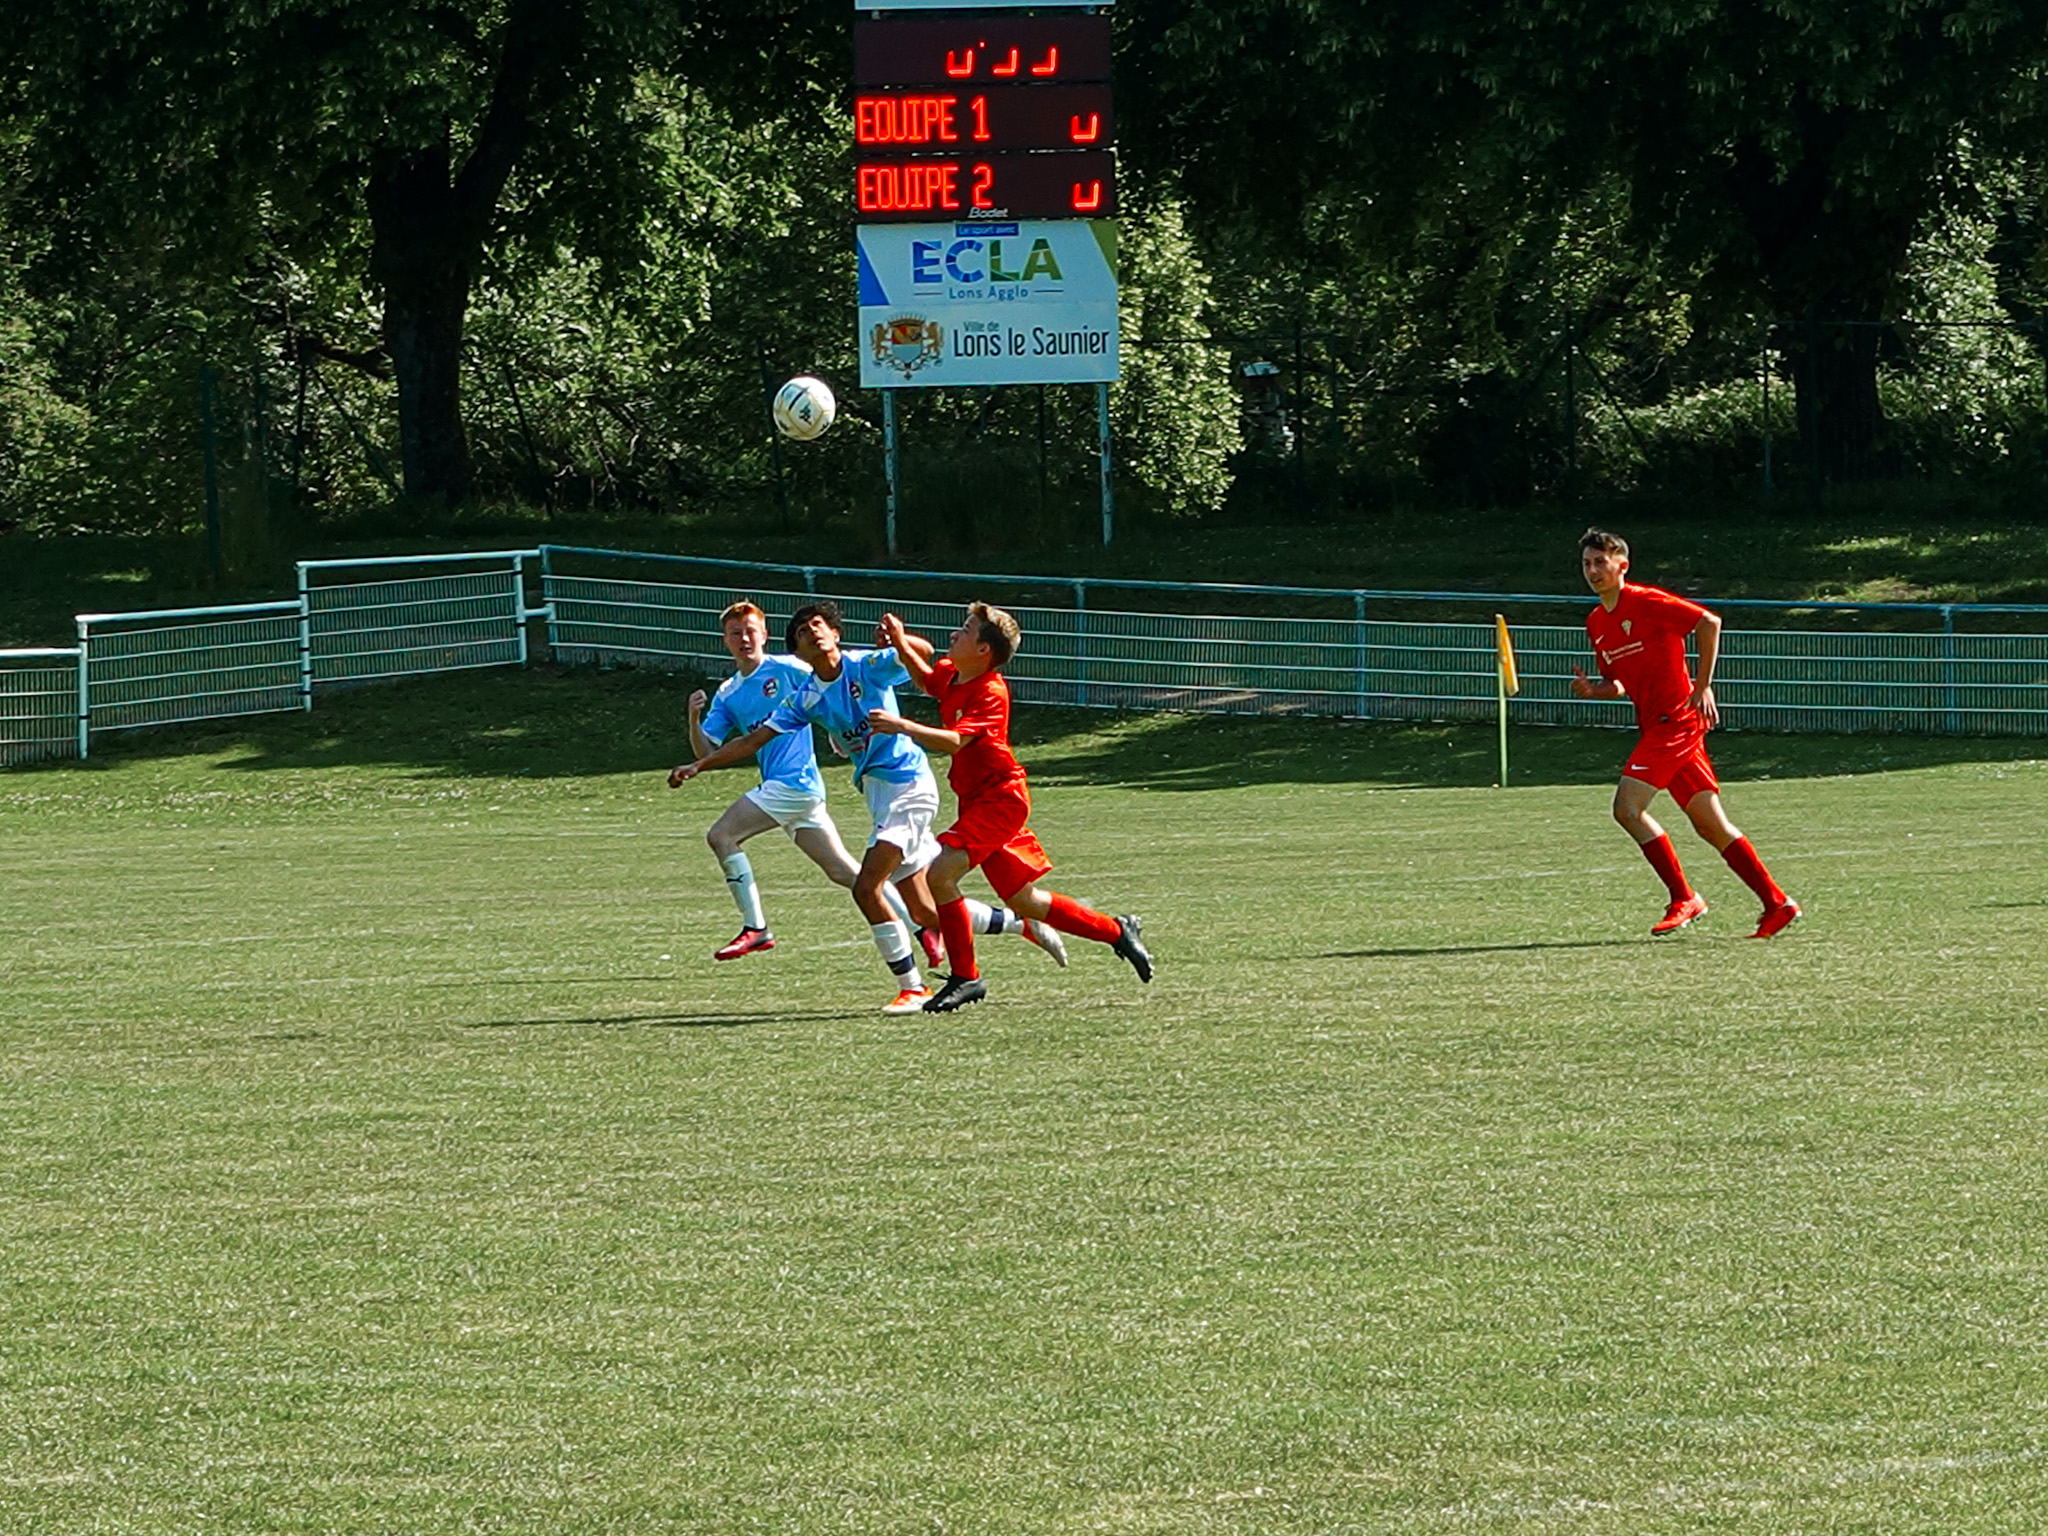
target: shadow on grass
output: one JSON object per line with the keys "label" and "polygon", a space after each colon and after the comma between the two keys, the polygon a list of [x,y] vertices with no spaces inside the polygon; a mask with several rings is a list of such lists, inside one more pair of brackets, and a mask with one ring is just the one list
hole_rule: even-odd
{"label": "shadow on grass", "polygon": [[780,1010],[767,1012],[706,1015],[665,1012],[598,1016],[487,1020],[472,1021],[461,1026],[467,1029],[499,1029],[596,1026],[683,1029],[739,1029],[758,1025],[792,1022],[821,1022],[845,1019],[846,1011],[795,1012]]}
{"label": "shadow on grass", "polygon": [[[205,754],[227,772],[375,767],[401,769],[425,778],[549,779],[661,773],[689,756],[685,703],[699,680],[657,673],[536,667],[460,674],[320,694],[315,710],[108,736],[98,741],[87,768],[143,759]],[[1133,715],[1026,707],[1018,713],[1014,737],[1035,786],[1118,786],[1186,792],[1287,784],[1351,784],[1380,788],[1486,787],[1499,777],[1494,726],[1163,714]],[[1728,781],[1876,773],[1949,764],[2030,760],[2048,750],[2039,740],[1719,733],[1712,740],[1717,767]],[[1633,738],[1625,731],[1520,727],[1510,736],[1512,786],[1612,784]],[[850,794],[843,763],[821,752],[836,795]],[[908,704],[911,713],[934,718],[927,700]],[[733,771],[734,793],[748,781],[747,770]]]}
{"label": "shadow on grass", "polygon": [[1577,941],[1544,941],[1504,944],[1393,947],[1324,952],[1309,958],[1323,960],[1391,958],[1414,958],[1620,947],[1637,947],[1650,941],[1646,939],[1617,939]]}

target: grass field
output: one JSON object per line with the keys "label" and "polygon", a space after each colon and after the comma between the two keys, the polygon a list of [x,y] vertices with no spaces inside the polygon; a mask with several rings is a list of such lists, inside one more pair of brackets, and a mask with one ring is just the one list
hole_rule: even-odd
{"label": "grass field", "polygon": [[[724,774],[671,794],[680,684],[531,672],[338,695],[312,715],[134,738],[81,766],[0,775],[0,1082],[8,1137],[0,1185],[0,1532],[1116,1532],[2036,1532],[2048,1519],[2048,953],[2048,769],[2035,744],[1726,737],[1718,749],[1733,812],[1810,915],[1782,941],[1749,943],[1754,902],[1688,832],[1679,845],[1715,910],[1697,930],[1650,942],[1660,888],[1605,812],[1623,736],[1521,731],[1514,789],[1493,790],[1489,730],[1035,714],[1020,722],[1039,787],[1037,822],[1071,894],[1145,916],[1161,969],[1150,989],[1093,947],[1062,973],[1016,941],[989,942],[990,1002],[946,1020],[880,1018],[888,987],[849,902],[780,841],[753,844],[779,949],[732,966],[707,960],[736,925],[700,831],[746,780]],[[858,803],[832,775],[843,827]]]}

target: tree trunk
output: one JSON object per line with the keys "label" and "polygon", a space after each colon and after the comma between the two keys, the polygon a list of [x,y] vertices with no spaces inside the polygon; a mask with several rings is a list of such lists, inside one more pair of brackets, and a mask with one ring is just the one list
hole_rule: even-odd
{"label": "tree trunk", "polygon": [[457,169],[447,128],[436,144],[393,149],[371,167],[366,197],[373,232],[372,271],[384,295],[384,336],[396,373],[404,486],[407,496],[457,502],[471,493],[474,484],[461,408],[460,373],[467,306],[505,184],[540,115],[562,94],[570,77],[567,65],[582,40],[585,18],[582,0],[515,0],[507,14],[490,104],[474,132],[471,150]]}
{"label": "tree trunk", "polygon": [[[1787,167],[1754,143],[1739,146],[1729,173],[1732,195],[1744,218],[1759,276],[1777,314],[1779,345],[1792,363],[1804,457],[1819,481],[1869,478],[1883,469],[1885,430],[1876,377],[1883,317],[1920,220],[1928,177],[1866,182],[1849,173],[1847,140],[1864,136],[1853,112],[1813,107],[1803,113],[1799,161]],[[1873,184],[1913,188],[1892,202],[1877,201],[1862,189]]]}
{"label": "tree trunk", "polygon": [[471,494],[473,479],[461,406],[460,377],[465,317],[483,237],[460,226],[445,147],[382,166],[369,182],[368,199],[374,234],[372,269],[384,295],[383,334],[397,381],[402,473],[406,496],[455,503]]}

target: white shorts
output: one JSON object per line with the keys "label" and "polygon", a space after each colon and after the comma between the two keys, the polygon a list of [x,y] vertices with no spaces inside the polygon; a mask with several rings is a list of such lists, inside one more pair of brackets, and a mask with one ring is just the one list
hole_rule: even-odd
{"label": "white shorts", "polygon": [[899,882],[927,867],[940,850],[930,826],[939,809],[939,795],[935,777],[927,770],[910,782],[895,782],[872,777],[863,778],[862,787],[875,827],[868,846],[881,842],[891,843],[902,851],[903,859],[891,879]]}
{"label": "white shorts", "polygon": [[789,785],[768,781],[747,792],[744,798],[773,818],[792,839],[801,830],[835,828],[828,818],[825,799]]}

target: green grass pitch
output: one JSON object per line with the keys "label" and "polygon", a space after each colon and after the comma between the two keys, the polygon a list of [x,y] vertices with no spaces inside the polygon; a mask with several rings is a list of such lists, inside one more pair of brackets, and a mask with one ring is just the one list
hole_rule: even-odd
{"label": "green grass pitch", "polygon": [[[735,920],[700,832],[748,778],[662,787],[680,745],[680,684],[529,673],[340,695],[312,714],[111,743],[93,765],[1,775],[0,1531],[27,1533],[1003,1532],[1318,1533],[2028,1532],[2048,1521],[2048,768],[2023,745],[1725,738],[1729,808],[1809,914],[1784,940],[1750,943],[1754,901],[1688,830],[1673,833],[1713,911],[1696,931],[1651,942],[1661,892],[1605,809],[1624,736],[1519,731],[1516,787],[1491,789],[1489,729],[1023,715],[1042,833],[1070,894],[1145,917],[1161,969],[1150,989],[1092,945],[1063,973],[1015,939],[985,943],[991,1001],[949,1019],[882,1019],[889,988],[851,904],[775,834],[753,843],[778,950],[714,967]],[[834,802],[849,833],[860,808],[837,769]]]}

